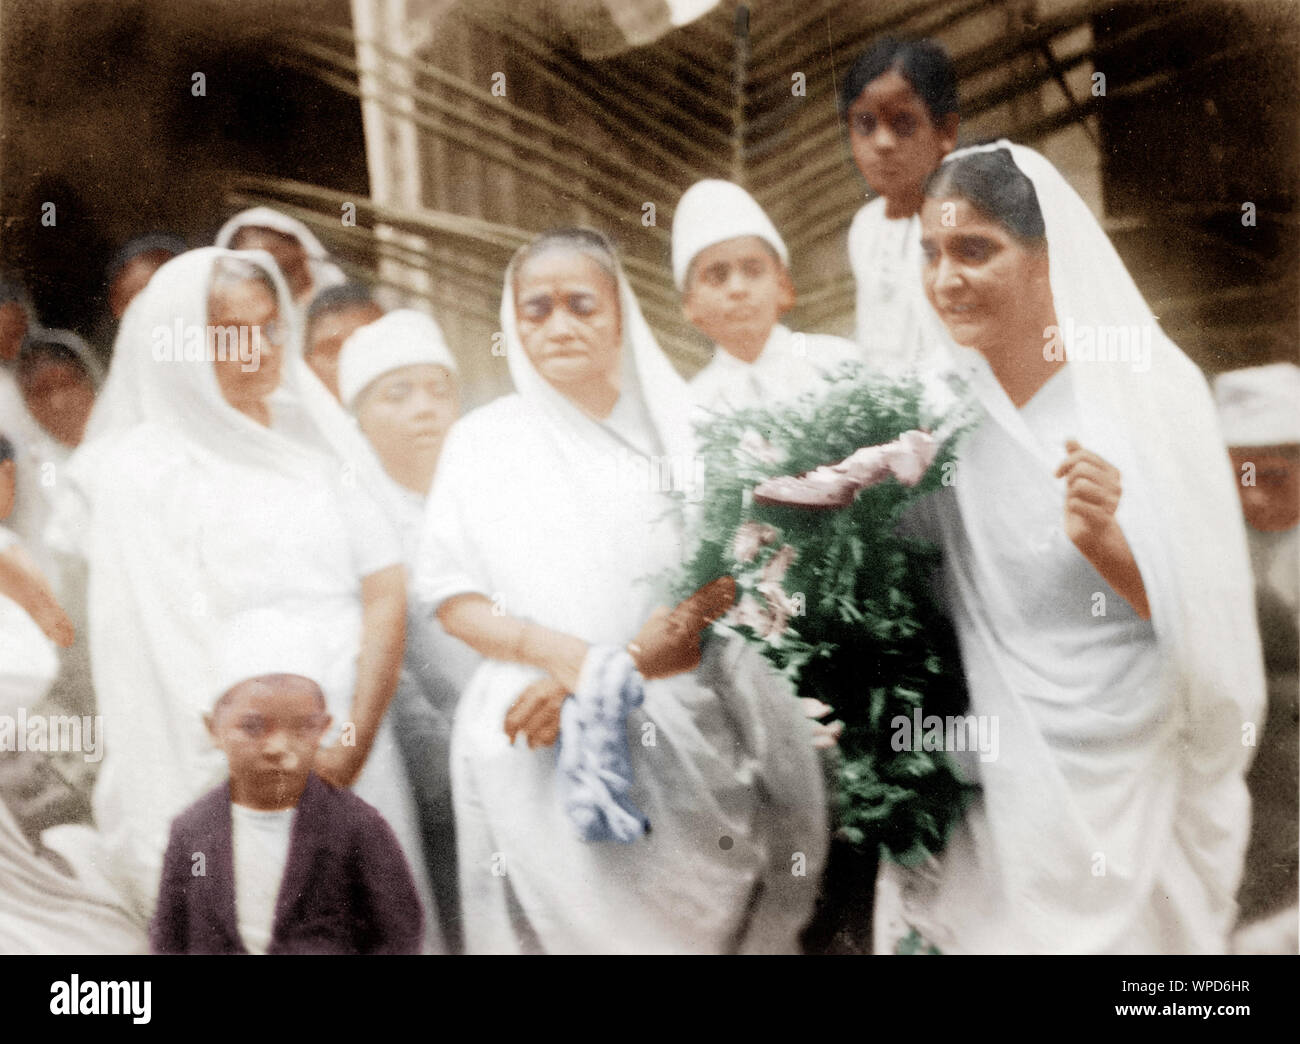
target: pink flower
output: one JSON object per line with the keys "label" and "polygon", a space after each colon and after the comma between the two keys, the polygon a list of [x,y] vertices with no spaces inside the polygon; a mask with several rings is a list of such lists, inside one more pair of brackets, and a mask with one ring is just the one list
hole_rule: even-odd
{"label": "pink flower", "polygon": [[793,546],[785,543],[773,557],[766,562],[761,571],[761,577],[763,581],[770,581],[778,584],[784,580],[789,568],[797,558],[797,549]]}
{"label": "pink flower", "polygon": [[898,439],[880,448],[889,471],[904,485],[913,486],[919,482],[928,470],[937,452],[938,443],[931,434],[916,429],[901,434]]}
{"label": "pink flower", "polygon": [[887,456],[888,446],[871,446],[859,449],[843,461],[833,466],[834,471],[846,475],[860,488],[872,486],[884,480],[891,473]]}
{"label": "pink flower", "polygon": [[774,542],[779,536],[779,531],[770,525],[751,522],[745,522],[738,529],[733,540],[732,555],[737,562],[745,563],[752,562],[761,548]]}

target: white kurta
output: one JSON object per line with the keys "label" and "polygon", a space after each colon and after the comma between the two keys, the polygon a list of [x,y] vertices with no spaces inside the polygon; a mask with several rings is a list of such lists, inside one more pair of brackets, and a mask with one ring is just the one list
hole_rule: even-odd
{"label": "white kurta", "polygon": [[886,370],[943,369],[947,361],[942,334],[922,288],[922,260],[919,215],[895,219],[886,218],[884,197],[871,200],[858,211],[851,223],[848,240],[849,263],[856,282],[856,339],[872,366]]}
{"label": "white kurta", "polygon": [[[46,694],[58,671],[58,658],[54,645],[22,606],[0,592],[0,707],[26,707],[30,712]],[[20,545],[17,536],[5,526],[0,523],[0,554]]]}
{"label": "white kurta", "polygon": [[[808,724],[787,685],[740,642],[709,640],[703,665],[694,672],[646,684],[644,704],[628,716],[634,782],[630,797],[652,822],[650,834],[630,844],[583,842],[562,808],[554,750],[511,746],[503,730],[506,711],[538,672],[520,665],[487,659],[461,698],[452,739],[452,769],[467,947],[471,952],[666,953],[797,950],[797,935],[811,913],[827,842],[821,780]],[[665,585],[684,556],[676,502],[626,461],[657,454],[680,455],[689,444],[686,388],[659,351],[624,280],[620,282],[625,339],[623,396],[641,396],[643,409],[624,403],[605,424],[587,419],[542,380],[527,361],[515,333],[510,294],[501,308],[512,374],[521,390],[473,412],[451,429],[432,492],[417,584],[418,595],[431,606],[460,593],[482,593],[504,612],[600,644],[621,646],[632,638],[655,606],[668,601]]]}
{"label": "white kurta", "polygon": [[761,353],[751,364],[717,347],[711,360],[689,383],[690,393],[697,404],[708,411],[723,412],[757,406],[766,406],[793,399],[822,385],[826,374],[835,372],[843,362],[862,361],[862,354],[853,343],[842,338],[821,334],[795,334],[779,323],[773,329]]}

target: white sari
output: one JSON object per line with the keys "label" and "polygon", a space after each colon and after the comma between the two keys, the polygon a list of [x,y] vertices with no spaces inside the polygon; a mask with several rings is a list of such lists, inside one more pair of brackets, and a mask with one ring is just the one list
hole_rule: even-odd
{"label": "white sari", "polygon": [[[802,719],[789,688],[741,644],[710,638],[702,665],[695,672],[645,684],[645,703],[628,718],[634,780],[630,798],[651,819],[651,833],[631,844],[582,842],[561,806],[554,750],[511,746],[502,728],[507,709],[538,673],[522,665],[486,660],[461,698],[452,739],[452,772],[467,946],[470,952],[626,953],[793,952],[816,895],[827,840],[820,775],[807,719]],[[517,335],[509,271],[501,315],[516,392],[473,412],[451,429],[435,479],[416,584],[418,595],[432,607],[457,594],[481,593],[509,613],[599,644],[621,646],[634,636],[653,608],[669,599],[655,581],[684,558],[678,503],[646,479],[647,458],[672,458],[679,468],[690,467],[689,392],[656,344],[624,279],[619,278],[624,337],[622,396],[607,423],[592,421],[549,385],[530,364]]]}
{"label": "white sari", "polygon": [[[99,712],[105,716],[106,750],[94,794],[95,813],[111,872],[142,920],[152,912],[170,820],[226,775],[225,761],[207,737],[201,716],[210,710],[231,621],[251,611],[283,612],[314,633],[324,655],[320,683],[335,722],[329,743],[350,715],[362,625],[361,579],[402,561],[400,544],[378,507],[354,485],[346,417],[302,361],[300,335],[286,306],[289,294],[268,254],[206,248],[181,255],[161,268],[124,316],[110,373],[88,426],[87,439],[69,464],[50,536],[66,550],[86,557],[92,667]],[[207,296],[213,264],[224,256],[256,261],[271,275],[279,291],[282,317],[290,326],[269,429],[236,411],[221,395],[211,361],[159,361],[151,349],[158,330],[207,324]],[[387,818],[414,869],[424,865],[410,793],[389,724],[385,721],[354,790]],[[425,876],[416,874],[430,923],[436,923]]]}
{"label": "white sari", "polygon": [[[1243,527],[1229,463],[1204,377],[1160,330],[1116,253],[1082,200],[1046,160],[1029,149],[1000,142],[1034,184],[1046,225],[1053,298],[1069,351],[1083,352],[1082,328],[1134,326],[1150,332],[1150,365],[1092,361],[1077,353],[1020,411],[1012,405],[980,355],[954,347],[986,415],[963,449],[956,483],[928,504],[931,533],[944,549],[944,591],[958,631],[973,713],[998,719],[1000,753],[995,760],[970,763],[983,790],[939,858],[916,872],[883,867],[877,893],[876,948],[889,953],[912,930],[944,952],[1226,953],[1250,821],[1244,776],[1262,716],[1264,685]],[[1116,466],[1123,476],[1123,493],[1117,516],[1142,574],[1153,617],[1145,624],[1087,563],[1063,533],[1063,481],[1053,478],[1069,435]]]}

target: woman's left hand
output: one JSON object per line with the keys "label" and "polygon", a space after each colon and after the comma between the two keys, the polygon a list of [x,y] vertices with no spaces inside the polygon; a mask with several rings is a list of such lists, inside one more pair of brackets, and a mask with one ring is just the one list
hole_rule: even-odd
{"label": "woman's left hand", "polygon": [[1083,448],[1075,439],[1066,439],[1067,456],[1056,472],[1057,478],[1064,477],[1067,483],[1064,516],[1065,531],[1070,540],[1112,589],[1129,603],[1141,619],[1150,620],[1151,610],[1144,582],[1131,548],[1116,518],[1116,512],[1122,493],[1121,475],[1118,469],[1096,454]]}
{"label": "woman's left hand", "polygon": [[520,732],[526,737],[530,748],[549,746],[554,744],[559,735],[563,702],[569,695],[567,688],[552,677],[546,676],[530,684],[519,696],[508,711],[505,720],[505,731],[512,745]]}
{"label": "woman's left hand", "polygon": [[1097,551],[1113,539],[1118,526],[1115,515],[1122,493],[1121,475],[1118,469],[1096,454],[1082,447],[1076,440],[1068,439],[1066,443],[1067,456],[1058,468],[1056,478],[1066,478],[1066,491],[1064,523],[1066,534],[1083,555],[1091,560]]}

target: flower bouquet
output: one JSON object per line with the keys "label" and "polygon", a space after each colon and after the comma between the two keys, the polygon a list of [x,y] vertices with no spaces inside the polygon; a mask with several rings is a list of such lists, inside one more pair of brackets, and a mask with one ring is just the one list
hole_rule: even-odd
{"label": "flower bouquet", "polygon": [[679,584],[685,594],[724,574],[736,579],[738,602],[712,627],[743,636],[792,681],[799,696],[833,707],[843,726],[838,738],[838,789],[834,804],[840,839],[909,866],[940,850],[974,790],[944,750],[913,749],[896,741],[895,717],[960,714],[968,701],[954,632],[932,595],[932,577],[939,558],[934,546],[899,533],[898,523],[909,507],[950,480],[954,463],[951,446],[964,425],[956,410],[939,419],[929,414],[924,384],[917,378],[888,378],[859,371],[830,379],[826,393],[769,409],[755,408],[707,420],[697,429],[705,492],[695,523],[694,551]]}

